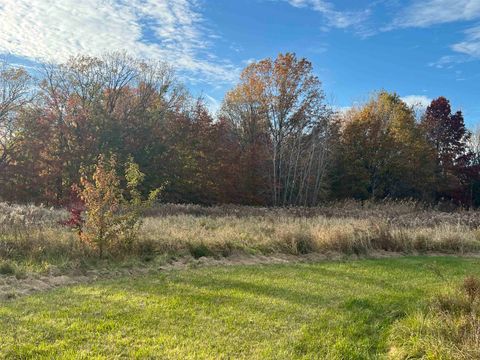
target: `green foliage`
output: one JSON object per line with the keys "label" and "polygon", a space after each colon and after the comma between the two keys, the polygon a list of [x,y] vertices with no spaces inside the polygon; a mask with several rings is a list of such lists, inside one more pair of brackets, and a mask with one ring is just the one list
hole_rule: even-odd
{"label": "green foliage", "polygon": [[198,259],[202,257],[207,257],[212,256],[214,255],[213,251],[209,248],[209,246],[203,243],[197,243],[199,244],[193,243],[195,244],[189,244],[189,250],[192,256],[196,259]]}
{"label": "green foliage", "polygon": [[15,266],[12,262],[7,261],[3,261],[1,262],[0,263],[0,275],[14,275],[16,271],[16,267]]}
{"label": "green foliage", "polygon": [[134,242],[138,235],[138,233],[142,223],[142,216],[145,211],[152,206],[159,196],[162,188],[155,189],[150,192],[147,199],[143,200],[139,188],[144,180],[145,176],[140,170],[139,166],[130,157],[125,167],[125,177],[127,184],[127,189],[126,194],[127,198],[123,197],[123,201],[122,214],[119,220],[119,236],[122,240],[120,244],[127,250],[131,250]]}

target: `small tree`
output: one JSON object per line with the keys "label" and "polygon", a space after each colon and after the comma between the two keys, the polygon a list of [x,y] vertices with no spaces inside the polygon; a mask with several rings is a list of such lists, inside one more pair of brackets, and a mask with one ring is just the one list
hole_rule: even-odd
{"label": "small tree", "polygon": [[146,200],[142,199],[141,193],[138,189],[144,180],[145,174],[141,172],[139,166],[132,160],[134,159],[130,157],[125,167],[125,178],[127,183],[125,197],[122,197],[123,213],[120,217],[119,228],[119,237],[124,248],[130,250],[136,238],[141,225],[141,216],[147,208],[151,207],[159,195],[161,188],[158,188],[150,192],[148,197]]}
{"label": "small tree", "polygon": [[85,206],[85,221],[80,232],[80,238],[86,243],[98,249],[100,259],[104,257],[105,251],[116,243],[126,249],[131,248],[141,224],[141,214],[146,207],[150,206],[159,195],[160,189],[152,191],[147,200],[142,200],[141,194],[138,188],[145,176],[140,170],[137,164],[130,158],[126,165],[125,172],[125,178],[127,182],[127,191],[122,190],[116,170],[117,164],[116,159],[113,155],[107,161],[102,154],[98,159],[94,173],[91,179],[86,176],[81,177],[80,185],[76,189]]}

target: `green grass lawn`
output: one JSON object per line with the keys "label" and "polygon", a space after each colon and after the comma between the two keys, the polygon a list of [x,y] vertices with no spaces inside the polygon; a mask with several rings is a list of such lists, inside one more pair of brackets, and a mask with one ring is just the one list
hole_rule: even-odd
{"label": "green grass lawn", "polygon": [[191,269],[152,274],[144,277],[126,278],[58,289],[54,291],[21,298],[0,304],[0,358],[97,359],[131,358],[190,359],[357,359],[384,358],[388,351],[388,338],[392,324],[413,311],[424,306],[429,298],[445,288],[462,280],[465,275],[480,273],[480,260],[448,257],[411,257],[374,260],[365,260],[311,264],[217,267]]}

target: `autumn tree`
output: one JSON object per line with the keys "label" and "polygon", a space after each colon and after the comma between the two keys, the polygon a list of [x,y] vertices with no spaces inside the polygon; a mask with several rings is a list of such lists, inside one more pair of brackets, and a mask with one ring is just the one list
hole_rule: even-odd
{"label": "autumn tree", "polygon": [[[275,60],[267,59],[250,64],[242,73],[239,84],[226,95],[221,114],[233,125],[251,161],[260,174],[253,173],[251,179],[268,179],[268,191],[271,205],[311,205],[317,203],[322,193],[328,160],[328,152],[330,137],[331,113],[326,104],[320,81],[313,73],[312,64],[305,59],[298,59],[293,53],[279,54]],[[265,167],[266,162],[270,163],[265,174],[261,170]]]}
{"label": "autumn tree", "polygon": [[241,170],[242,180],[239,185],[242,198],[241,202],[253,204],[264,204],[270,201],[270,183],[267,170],[270,166],[270,156],[271,140],[269,134],[269,125],[264,102],[264,85],[255,73],[255,68],[251,65],[244,70],[240,77],[240,83],[233,89],[226,94],[220,113],[220,118],[232,129],[235,140],[240,146],[240,155],[238,161]]}
{"label": "autumn tree", "polygon": [[212,204],[233,202],[241,203],[242,199],[239,193],[238,185],[241,181],[238,161],[239,151],[238,143],[228,123],[222,120],[215,120],[205,106],[202,99],[196,99],[187,110],[168,118],[164,127],[166,154],[163,164],[167,173],[168,183],[165,189],[164,196],[168,201],[207,204]]}
{"label": "autumn tree", "polygon": [[[134,162],[143,175],[137,189],[143,196],[160,186],[164,186],[163,197],[164,201],[203,204],[233,203],[250,205],[313,206],[325,199],[349,198],[372,199],[413,197],[426,200],[447,198],[463,204],[480,204],[477,194],[480,185],[479,156],[472,143],[461,112],[452,113],[448,100],[441,98],[434,100],[418,124],[415,109],[409,108],[397,95],[381,92],[367,103],[344,114],[334,114],[326,104],[320,81],[314,74],[311,63],[290,53],[252,63],[244,69],[236,86],[227,93],[217,117],[210,114],[202,99],[196,99],[187,92],[170,66],[160,61],[146,61],[121,53],[111,53],[99,57],[77,56],[60,65],[45,65],[41,81],[33,81],[25,70],[2,64],[0,70],[0,196],[2,200],[67,206],[72,199],[71,186],[80,182],[80,169],[94,169],[100,154],[116,154],[118,164]],[[124,178],[121,187],[127,186]]]}
{"label": "autumn tree", "polygon": [[[111,53],[98,58],[84,56],[74,57],[64,64],[45,66],[43,78],[38,89],[38,99],[19,120],[22,130],[22,148],[15,154],[16,178],[11,180],[11,187],[20,184],[26,189],[24,193],[28,200],[56,204],[66,204],[70,199],[71,185],[79,181],[79,168],[94,165],[99,153],[117,153],[120,162],[126,162],[131,154],[147,174],[143,186],[145,193],[163,183],[161,168],[164,151],[162,146],[163,124],[165,118],[179,111],[187,94],[177,81],[171,68],[161,62],[141,61],[122,53]],[[27,174],[21,179],[22,169],[32,169],[36,175]]]}
{"label": "autumn tree", "polygon": [[32,78],[23,68],[18,68],[10,66],[4,61],[0,61],[0,174],[3,174],[7,167],[11,162],[13,153],[17,144],[17,140],[19,133],[18,116],[25,108],[33,97]]}
{"label": "autumn tree", "polygon": [[421,128],[416,124],[413,111],[395,94],[381,92],[364,105],[348,112],[343,119],[340,147],[337,154],[337,166],[335,170],[334,189],[340,196],[348,197],[381,199],[387,197],[397,198],[410,197],[427,198],[430,185],[433,179],[432,156],[432,150],[423,137]]}
{"label": "autumn tree", "polygon": [[468,153],[472,154],[471,159],[471,163],[469,167],[470,171],[470,176],[469,189],[467,190],[469,193],[471,204],[476,207],[480,206],[480,129],[478,126],[474,132],[473,130],[468,146]]}
{"label": "autumn tree", "polygon": [[470,166],[473,155],[468,149],[468,145],[471,135],[465,126],[462,111],[452,113],[450,103],[445,97],[439,97],[431,102],[427,108],[421,122],[422,127],[429,143],[434,147],[436,158],[437,196],[440,198],[452,198],[458,201],[462,201],[463,188],[469,180]]}
{"label": "autumn tree", "polygon": [[[117,162],[114,156],[107,158],[100,154],[92,176],[82,175],[79,185],[75,186],[76,191],[84,204],[85,220],[77,230],[82,241],[98,250],[99,257],[103,258],[107,250],[120,252],[125,251],[130,251],[135,240],[141,224],[141,216],[143,211],[152,204],[159,194],[160,189],[156,189],[150,193],[147,200],[143,200],[138,188],[145,176],[140,170],[137,164],[130,160],[126,163],[124,178],[127,185],[123,189],[121,185],[121,180],[117,173]],[[77,221],[74,226],[78,226]]]}

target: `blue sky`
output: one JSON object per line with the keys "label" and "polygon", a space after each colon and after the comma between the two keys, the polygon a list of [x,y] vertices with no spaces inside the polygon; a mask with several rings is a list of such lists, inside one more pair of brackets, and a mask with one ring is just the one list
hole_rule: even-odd
{"label": "blue sky", "polygon": [[443,95],[451,100],[454,110],[461,108],[470,128],[480,123],[480,0],[380,0],[374,1],[280,0],[84,0],[3,0],[0,4],[0,53],[7,55],[9,61],[31,65],[44,62],[61,62],[78,53],[97,55],[106,51],[125,50],[138,56],[165,60],[173,65],[194,94],[203,94],[213,110],[220,104],[225,92],[234,85],[240,71],[248,62],[274,56],[281,52],[291,51],[312,61],[316,73],[323,82],[328,101],[336,107],[341,108],[365,101],[373,91],[384,89],[396,92],[410,103],[427,104],[430,99]]}

